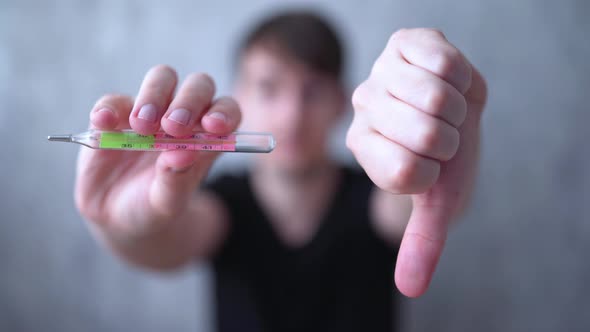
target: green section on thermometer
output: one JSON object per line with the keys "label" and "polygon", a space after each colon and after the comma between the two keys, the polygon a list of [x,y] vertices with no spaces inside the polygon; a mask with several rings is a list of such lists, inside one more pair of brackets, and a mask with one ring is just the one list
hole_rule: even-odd
{"label": "green section on thermometer", "polygon": [[154,143],[155,139],[153,135],[146,136],[135,133],[129,132],[101,132],[100,146],[98,147],[105,149],[150,149],[154,147]]}

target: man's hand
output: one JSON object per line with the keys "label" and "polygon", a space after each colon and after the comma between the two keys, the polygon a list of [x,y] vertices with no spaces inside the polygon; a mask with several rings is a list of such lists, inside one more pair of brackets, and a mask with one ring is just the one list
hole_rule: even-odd
{"label": "man's hand", "polygon": [[[159,259],[156,263],[163,265],[191,254],[197,241],[192,236],[193,228],[205,228],[203,220],[199,220],[189,208],[190,199],[194,197],[196,188],[218,154],[207,151],[184,151],[148,152],[93,150],[82,147],[79,154],[75,194],[76,204],[82,215],[101,231],[101,235],[120,252],[134,260]],[[177,83],[177,74],[171,67],[157,66],[147,72],[136,99],[120,95],[106,95],[99,99],[90,113],[90,127],[105,130],[132,129],[141,134],[150,135],[161,129],[174,137],[185,136],[194,131],[205,131],[225,135],[235,130],[240,121],[240,112],[235,100],[225,97],[214,100],[215,86],[211,78],[204,74],[190,74],[182,83],[175,94]],[[164,259],[164,247],[161,242],[170,242],[173,253]],[[144,250],[148,242],[156,243],[157,255]],[[149,237],[157,232],[157,241]],[[210,232],[199,229],[193,232],[205,233]],[[187,237],[185,243],[179,238]]]}
{"label": "man's hand", "polygon": [[395,278],[398,289],[407,296],[414,297],[422,295],[427,289],[444,246],[449,224],[465,206],[472,187],[477,167],[479,142],[479,125],[487,94],[486,85],[482,77],[457,48],[448,42],[441,32],[429,29],[399,30],[393,34],[384,50],[375,63],[368,79],[355,90],[352,99],[356,114],[347,134],[347,144],[368,175],[378,187],[393,194],[412,194],[413,210],[402,240],[396,267]]}

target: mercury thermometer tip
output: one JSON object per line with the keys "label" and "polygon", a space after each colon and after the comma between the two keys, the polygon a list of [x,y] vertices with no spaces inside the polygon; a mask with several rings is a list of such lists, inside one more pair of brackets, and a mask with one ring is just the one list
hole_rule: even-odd
{"label": "mercury thermometer tip", "polygon": [[268,153],[269,152],[270,152],[274,150],[276,146],[276,140],[272,135],[270,138],[270,144]]}
{"label": "mercury thermometer tip", "polygon": [[50,135],[47,137],[49,141],[69,142],[71,142],[71,135]]}

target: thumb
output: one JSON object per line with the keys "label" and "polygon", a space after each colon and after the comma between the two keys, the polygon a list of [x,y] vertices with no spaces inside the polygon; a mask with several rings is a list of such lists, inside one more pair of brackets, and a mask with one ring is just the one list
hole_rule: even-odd
{"label": "thumb", "polygon": [[396,285],[403,294],[410,297],[417,297],[421,295],[427,290],[444,247],[448,228],[451,222],[466,205],[472,190],[478,163],[480,134],[480,121],[487,94],[486,84],[479,72],[474,67],[471,87],[465,95],[468,106],[466,119],[459,129],[461,140],[458,151],[451,160],[441,163],[441,170],[437,182],[425,193],[413,196],[413,210],[401,243],[395,274]]}
{"label": "thumb", "polygon": [[174,217],[184,210],[197,187],[207,173],[213,162],[219,154],[218,152],[204,151],[169,151],[161,153],[156,163],[154,180],[151,184],[149,191],[149,196],[150,204],[159,218],[166,220]]}
{"label": "thumb", "polygon": [[395,276],[396,285],[403,294],[409,297],[417,297],[421,295],[427,290],[441,254],[443,250],[447,235],[447,231],[452,212],[442,200],[445,198],[436,192],[436,188],[432,188],[428,193],[414,196],[412,213],[404,234],[398,255]]}
{"label": "thumb", "polygon": [[467,119],[460,129],[461,139],[462,141],[456,154],[450,161],[441,163],[441,170],[438,180],[427,192],[413,196],[413,210],[402,240],[396,267],[395,278],[398,289],[405,295],[411,297],[417,297],[423,294],[428,287],[445,244],[448,228],[452,220],[465,206],[472,189],[477,166],[479,143],[479,114],[473,110],[468,110]]}

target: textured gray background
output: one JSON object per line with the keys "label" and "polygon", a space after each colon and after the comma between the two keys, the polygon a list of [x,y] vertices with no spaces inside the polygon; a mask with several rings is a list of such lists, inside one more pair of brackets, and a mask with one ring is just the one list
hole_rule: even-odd
{"label": "textured gray background", "polygon": [[[125,266],[95,244],[73,206],[72,193],[76,147],[44,142],[46,134],[84,130],[91,105],[102,93],[117,91],[134,95],[144,72],[153,64],[169,63],[183,76],[192,71],[208,71],[218,82],[220,93],[230,93],[230,56],[233,44],[246,25],[278,6],[276,1],[0,1],[0,138],[3,145],[0,157],[0,331],[208,331],[212,328],[210,274],[206,267],[192,268],[176,275],[153,275]],[[363,80],[390,33],[401,27],[430,26],[442,28],[482,71],[489,81],[490,98],[485,119],[481,175],[471,211],[452,233],[430,292],[420,300],[407,301],[404,312],[406,331],[588,331],[590,327],[590,172],[588,95],[590,91],[590,6],[588,1],[536,1],[530,0],[472,1],[351,1],[314,2],[337,22],[350,48],[350,86]],[[342,145],[342,129],[336,136],[336,153],[347,161],[351,158]],[[230,167],[236,162],[226,157],[217,168]]]}

